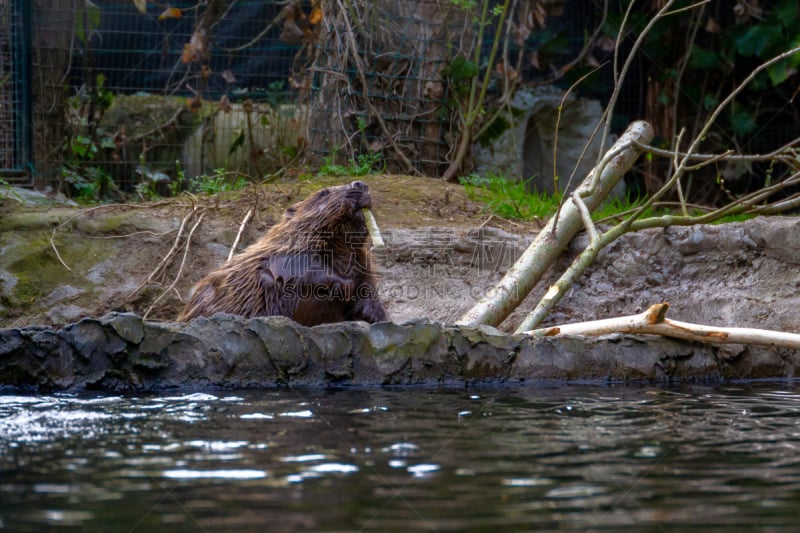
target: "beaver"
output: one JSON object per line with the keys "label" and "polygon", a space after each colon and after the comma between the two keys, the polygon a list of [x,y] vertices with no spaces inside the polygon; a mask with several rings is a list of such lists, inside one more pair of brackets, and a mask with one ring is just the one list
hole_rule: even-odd
{"label": "beaver", "polygon": [[281,220],[256,242],[198,282],[177,321],[183,321],[220,312],[240,315],[249,318],[261,316],[284,315],[305,326],[350,320],[361,320],[371,323],[389,320],[384,307],[378,298],[376,280],[368,247],[368,233],[362,208],[371,208],[371,198],[367,185],[359,180],[350,184],[325,188],[287,209]]}

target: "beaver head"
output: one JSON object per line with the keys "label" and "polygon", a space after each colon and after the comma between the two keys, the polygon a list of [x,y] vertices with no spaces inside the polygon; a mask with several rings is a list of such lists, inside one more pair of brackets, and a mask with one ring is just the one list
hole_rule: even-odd
{"label": "beaver head", "polygon": [[329,187],[318,191],[286,210],[280,223],[276,225],[275,230],[285,237],[289,235],[317,239],[342,239],[352,245],[362,244],[366,242],[367,230],[362,208],[371,208],[372,202],[367,183],[355,181],[347,185]]}

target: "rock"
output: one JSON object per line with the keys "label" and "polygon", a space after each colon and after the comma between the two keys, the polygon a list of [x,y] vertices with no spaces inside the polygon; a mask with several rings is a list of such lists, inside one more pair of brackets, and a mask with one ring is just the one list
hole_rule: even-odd
{"label": "rock", "polygon": [[113,313],[99,319],[88,318],[60,329],[33,327],[0,330],[0,385],[41,390],[160,390],[170,388],[377,385],[432,385],[446,383],[537,383],[550,381],[655,382],[689,381],[718,382],[733,379],[794,377],[800,367],[799,354],[753,346],[725,351],[718,348],[657,337],[611,335],[604,338],[537,338],[505,334],[493,328],[450,326],[421,319],[403,324],[346,322],[307,328],[282,317],[248,319],[221,314],[183,324],[146,322],[131,314]]}
{"label": "rock", "polygon": [[[600,147],[600,135],[593,136],[594,127],[601,121],[603,110],[599,101],[589,99],[568,97],[563,103],[564,93],[559,89],[548,86],[518,90],[510,104],[512,111],[504,113],[502,117],[510,126],[495,139],[487,139],[477,143],[474,148],[475,171],[480,175],[497,174],[527,181],[529,190],[550,193],[554,192],[553,173],[553,148],[557,139],[558,147],[555,169],[560,191],[572,191],[581,183],[595,165]],[[612,197],[621,197],[625,190],[624,183],[620,183],[612,192]],[[557,138],[555,128],[559,108],[563,104]],[[584,156],[580,157],[590,139],[591,143]],[[607,139],[607,150],[615,139]],[[570,177],[576,167],[575,175],[570,182]]]}

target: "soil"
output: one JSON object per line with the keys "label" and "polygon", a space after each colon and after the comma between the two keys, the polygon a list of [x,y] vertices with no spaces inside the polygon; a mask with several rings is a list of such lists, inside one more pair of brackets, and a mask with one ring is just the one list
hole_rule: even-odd
{"label": "soil", "polygon": [[[88,316],[99,317],[111,311],[131,311],[155,320],[174,320],[194,282],[226,259],[248,210],[255,212],[241,234],[238,251],[262,234],[286,208],[321,186],[350,182],[353,178],[329,178],[262,185],[209,197],[188,196],[139,204],[109,205],[81,208],[55,203],[36,205],[10,194],[0,198],[0,327],[67,324]],[[547,324],[596,319],[640,312],[655,302],[670,301],[670,318],[723,326],[747,326],[800,332],[800,275],[800,217],[773,217],[728,224],[646,231],[625,236],[606,249],[550,316]],[[374,212],[388,246],[376,252],[383,299],[394,322],[423,318],[453,323],[500,279],[541,227],[539,223],[509,221],[487,214],[481,205],[469,199],[461,186],[423,178],[378,175],[357,178],[367,182],[373,194]],[[580,234],[559,263],[500,328],[511,331],[587,241]]]}

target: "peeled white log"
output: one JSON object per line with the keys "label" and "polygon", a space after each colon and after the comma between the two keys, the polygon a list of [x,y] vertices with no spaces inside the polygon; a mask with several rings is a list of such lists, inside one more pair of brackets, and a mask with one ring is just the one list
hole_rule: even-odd
{"label": "peeled white log", "polygon": [[537,337],[582,336],[597,336],[615,333],[644,334],[653,334],[705,343],[763,345],[796,349],[800,349],[800,334],[752,328],[730,327],[720,327],[696,324],[672,320],[665,318],[669,305],[665,302],[651,306],[642,314],[542,328],[525,332],[526,334]]}
{"label": "peeled white log", "polygon": [[364,216],[368,232],[372,240],[373,247],[384,247],[385,244],[374,216],[370,209],[365,207],[361,209]]}

